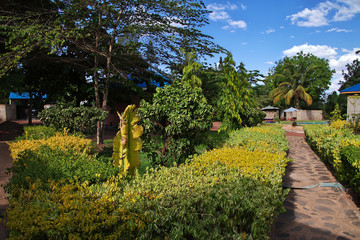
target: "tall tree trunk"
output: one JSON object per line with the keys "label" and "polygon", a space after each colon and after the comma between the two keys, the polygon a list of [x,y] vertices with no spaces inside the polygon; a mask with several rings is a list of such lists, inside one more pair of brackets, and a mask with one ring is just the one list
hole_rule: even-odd
{"label": "tall tree trunk", "polygon": [[[100,94],[99,96],[100,91],[99,84],[99,75],[98,73],[99,61],[97,53],[95,53],[94,60],[94,82],[95,96],[96,106],[97,108],[101,108],[103,107],[101,103]],[[103,144],[104,136],[104,123],[99,121],[98,123],[97,121],[97,126],[96,139],[97,145],[101,145]],[[97,30],[95,33],[95,47],[97,51],[99,47],[99,34]],[[101,25],[101,13],[99,15],[98,24],[99,28]]]}
{"label": "tall tree trunk", "polygon": [[299,97],[296,96],[295,99],[295,105],[298,110],[299,108],[299,104],[300,102]]}
{"label": "tall tree trunk", "polygon": [[29,113],[27,114],[29,114],[28,119],[28,125],[31,126],[32,124],[32,117],[33,101],[33,94],[32,90],[30,90],[29,95],[29,110],[28,108]]}

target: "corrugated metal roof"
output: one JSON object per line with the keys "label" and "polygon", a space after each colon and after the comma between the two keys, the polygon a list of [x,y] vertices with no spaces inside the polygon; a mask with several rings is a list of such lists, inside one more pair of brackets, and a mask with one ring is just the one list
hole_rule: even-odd
{"label": "corrugated metal roof", "polygon": [[360,93],[360,83],[358,84],[357,84],[348,88],[344,89],[345,90],[340,91],[340,93],[347,94],[356,93]]}
{"label": "corrugated metal roof", "polygon": [[[19,92],[10,92],[9,99],[30,99],[30,94],[27,92],[17,93]],[[45,94],[41,97],[44,99],[48,98],[47,97],[47,95]],[[39,93],[34,93],[35,96],[39,95],[37,94]]]}

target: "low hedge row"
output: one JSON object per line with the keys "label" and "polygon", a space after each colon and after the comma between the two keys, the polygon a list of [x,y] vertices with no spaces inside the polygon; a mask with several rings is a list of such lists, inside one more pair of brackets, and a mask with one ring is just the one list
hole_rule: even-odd
{"label": "low hedge row", "polygon": [[11,157],[16,161],[20,153],[26,150],[34,151],[45,145],[49,148],[54,149],[59,149],[65,151],[71,150],[75,153],[80,154],[89,154],[92,148],[91,141],[90,139],[86,139],[82,137],[68,134],[68,131],[64,129],[62,133],[57,131],[53,136],[51,130],[48,135],[46,135],[48,132],[44,132],[45,136],[43,138],[36,130],[36,133],[31,135],[32,137],[26,138],[26,133],[29,131],[25,131],[25,137],[20,138],[18,141],[13,142],[9,144],[9,148],[11,152]]}
{"label": "low hedge row", "polygon": [[241,146],[252,151],[256,150],[265,151],[273,153],[279,153],[288,151],[288,142],[285,136],[284,131],[281,127],[281,125],[272,125],[270,126],[265,126],[248,128],[244,128],[234,131],[229,135],[229,140],[226,142],[231,146]]}
{"label": "low hedge row", "polygon": [[[269,144],[268,150],[276,145],[278,150],[275,154],[255,149],[248,150],[245,145],[212,150],[177,167],[150,169],[143,175],[136,174],[131,177],[113,176],[105,182],[97,182],[61,181],[52,181],[48,182],[31,179],[18,195],[11,198],[7,215],[10,231],[10,239],[267,239],[271,224],[281,208],[286,192],[282,190],[281,179],[287,160],[284,151],[280,151],[282,144]],[[284,132],[276,128],[274,136],[280,139]],[[262,130],[258,127],[254,132]]]}
{"label": "low hedge row", "polygon": [[46,183],[50,180],[63,180],[68,183],[71,180],[82,182],[87,182],[91,183],[100,182],[105,182],[110,177],[120,172],[119,170],[112,165],[112,161],[105,157],[101,158],[91,155],[77,154],[70,150],[65,151],[60,149],[52,149],[45,145],[35,150],[31,150],[27,149],[19,154],[14,162],[12,167],[8,169],[8,173],[13,175],[4,189],[13,196],[17,195],[19,191],[28,188],[30,182],[38,179],[44,183],[43,187],[50,188]]}
{"label": "low hedge row", "polygon": [[360,160],[357,158],[360,147],[360,136],[354,135],[351,129],[346,127],[346,124],[338,121],[330,126],[321,125],[310,125],[304,127],[308,143],[324,162],[328,164],[333,170],[338,180],[345,185],[353,188],[358,193],[360,193],[360,183],[359,179],[360,165]]}

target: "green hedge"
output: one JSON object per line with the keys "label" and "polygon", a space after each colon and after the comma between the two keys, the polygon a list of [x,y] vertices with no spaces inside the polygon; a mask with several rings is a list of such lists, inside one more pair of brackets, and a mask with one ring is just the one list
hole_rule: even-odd
{"label": "green hedge", "polygon": [[358,193],[360,193],[360,148],[358,147],[352,146],[348,146],[341,149],[341,159],[344,165],[344,168],[348,170],[347,174],[349,177],[349,185]]}
{"label": "green hedge", "polygon": [[50,137],[55,135],[57,131],[54,128],[46,126],[24,126],[24,131],[23,135],[16,138],[16,140],[36,140]]}
{"label": "green hedge", "polygon": [[360,189],[359,187],[360,183],[358,173],[360,170],[359,160],[356,161],[357,152],[360,150],[360,136],[353,134],[350,128],[341,128],[322,125],[314,126],[316,125],[304,126],[306,136],[309,144],[316,153],[318,154],[322,161],[332,168],[338,180],[343,184],[354,189],[360,195]]}
{"label": "green hedge", "polygon": [[43,122],[45,126],[49,126],[54,128],[59,131],[61,131],[65,128],[69,130],[73,133],[78,132],[86,135],[90,134],[94,134],[96,131],[96,123],[99,121],[104,121],[107,116],[107,112],[95,107],[83,107],[85,106],[77,107],[68,107],[57,106],[47,109],[46,109],[39,113],[39,119]]}
{"label": "green hedge", "polygon": [[[267,234],[274,219],[282,208],[282,203],[286,194],[282,188],[281,181],[287,159],[279,144],[276,153],[268,153],[262,149],[246,149],[245,145],[241,147],[219,149],[208,152],[176,167],[160,167],[156,169],[150,169],[143,175],[136,174],[132,177],[113,176],[107,182],[93,184],[68,181],[52,181],[48,182],[36,180],[28,181],[28,186],[23,188],[18,194],[10,199],[10,205],[7,213],[8,225],[10,229],[10,239],[268,239]],[[280,138],[285,131],[276,129],[272,136]],[[268,151],[275,145],[268,144]],[[260,127],[255,132],[262,131]]]}
{"label": "green hedge", "polygon": [[284,131],[281,127],[281,125],[273,125],[269,126],[265,126],[248,128],[244,128],[234,131],[230,133],[229,138],[227,142],[230,146],[241,146],[247,149],[252,150],[258,150],[267,151],[272,153],[287,152],[288,150],[288,142],[285,136]]}
{"label": "green hedge", "polygon": [[12,167],[8,169],[8,173],[12,175],[5,189],[10,194],[15,195],[17,191],[28,188],[29,184],[29,181],[34,181],[38,179],[45,183],[51,180],[63,180],[67,182],[71,180],[76,180],[82,182],[86,181],[90,183],[101,182],[105,182],[109,177],[119,173],[118,168],[114,167],[108,158],[98,158],[94,156],[83,154],[76,154],[72,151],[66,151],[58,149],[52,149],[47,146],[42,146],[36,150],[24,150],[13,163]]}

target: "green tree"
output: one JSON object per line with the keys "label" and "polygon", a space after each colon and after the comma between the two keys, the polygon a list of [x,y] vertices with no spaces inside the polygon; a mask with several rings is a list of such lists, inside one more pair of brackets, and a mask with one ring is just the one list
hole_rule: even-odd
{"label": "green tree", "polygon": [[191,87],[196,87],[201,88],[202,84],[202,82],[200,78],[199,79],[199,75],[202,71],[203,67],[203,65],[198,62],[197,61],[197,53],[194,51],[192,51],[188,53],[185,53],[185,59],[187,64],[184,66],[183,71],[183,75],[180,81],[183,84],[185,84]]}
{"label": "green tree", "polygon": [[359,59],[355,59],[351,64],[348,64],[346,65],[347,69],[347,73],[343,71],[342,73],[344,78],[344,81],[340,81],[340,86],[339,91],[343,90],[347,88],[355,85],[360,83],[360,61]]}
{"label": "green tree", "polygon": [[174,85],[156,89],[152,103],[144,101],[142,101],[138,112],[141,118],[141,124],[144,128],[144,133],[143,137],[144,143],[144,150],[148,153],[148,157],[154,166],[161,165],[170,166],[176,163],[183,163],[190,154],[194,154],[196,144],[200,139],[199,137],[210,129],[212,125],[212,109],[207,103],[200,88],[195,88],[185,85]]}
{"label": "green tree", "polygon": [[249,110],[256,107],[255,101],[254,101],[250,84],[244,74],[237,72],[235,68],[235,63],[230,52],[227,56],[224,60],[224,63],[222,69],[224,76],[224,81],[220,85],[220,92],[217,106],[221,116],[222,124],[219,130],[222,131],[228,131],[239,128],[244,124],[243,118],[248,115]]}
{"label": "green tree", "polygon": [[267,80],[269,81],[273,89],[270,94],[275,104],[276,103],[283,99],[286,105],[291,105],[293,102],[298,109],[301,106],[300,99],[304,100],[309,107],[314,102],[320,102],[324,96],[325,92],[329,87],[333,72],[335,71],[330,69],[329,62],[327,59],[319,58],[311,54],[305,54],[302,51],[292,58],[286,57],[278,63],[270,73]]}
{"label": "green tree", "polygon": [[[118,0],[102,0],[98,1],[88,0],[58,0],[50,2],[55,5],[55,10],[40,13],[44,17],[39,19],[39,12],[28,11],[25,16],[8,14],[0,16],[1,30],[7,34],[9,40],[6,47],[9,51],[1,56],[1,67],[0,78],[18,64],[20,60],[36,47],[40,46],[60,55],[68,49],[66,47],[70,45],[87,54],[87,62],[92,62],[92,73],[89,78],[93,81],[96,107],[106,110],[108,103],[108,93],[111,79],[118,77],[126,79],[129,73],[141,73],[150,67],[155,67],[144,63],[143,57],[147,51],[152,58],[152,62],[156,62],[161,65],[170,65],[180,54],[179,49],[185,45],[187,49],[192,49],[203,55],[211,54],[219,47],[212,43],[210,37],[202,33],[199,28],[207,24],[207,11],[203,2],[199,0],[163,0],[159,1],[139,0],[124,1]],[[103,122],[98,122],[97,143],[101,144],[103,140]]]}
{"label": "green tree", "polygon": [[343,94],[339,94],[335,91],[332,92],[332,93],[328,95],[325,103],[323,107],[323,115],[325,119],[330,119],[331,115],[331,112],[334,111],[336,105],[339,105],[339,108],[341,112],[341,116],[346,115],[347,109],[347,96]]}

